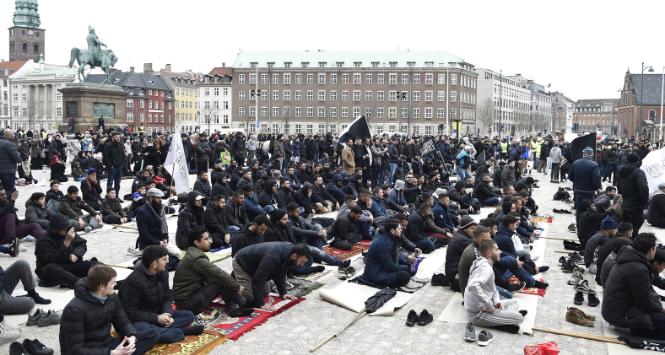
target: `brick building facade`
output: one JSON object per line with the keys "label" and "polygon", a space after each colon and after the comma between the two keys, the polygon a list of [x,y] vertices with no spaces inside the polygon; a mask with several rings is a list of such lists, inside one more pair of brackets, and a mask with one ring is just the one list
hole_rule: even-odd
{"label": "brick building facade", "polygon": [[620,99],[617,107],[618,117],[618,134],[627,137],[632,137],[642,139],[649,139],[659,129],[660,117],[662,78],[662,74],[632,74],[628,70],[624,77],[624,81]]}
{"label": "brick building facade", "polygon": [[618,116],[617,106],[619,101],[618,99],[584,99],[576,101],[575,110],[573,114],[573,132],[601,132],[606,135],[615,136],[618,132],[617,120]]}

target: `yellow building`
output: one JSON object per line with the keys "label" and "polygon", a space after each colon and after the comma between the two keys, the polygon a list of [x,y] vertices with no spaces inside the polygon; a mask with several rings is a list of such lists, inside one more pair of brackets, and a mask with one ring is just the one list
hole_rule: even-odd
{"label": "yellow building", "polygon": [[159,72],[174,92],[174,121],[175,129],[184,132],[194,132],[197,127],[198,93],[197,82],[204,75],[190,71],[184,72],[171,72],[171,64],[167,64],[165,68]]}

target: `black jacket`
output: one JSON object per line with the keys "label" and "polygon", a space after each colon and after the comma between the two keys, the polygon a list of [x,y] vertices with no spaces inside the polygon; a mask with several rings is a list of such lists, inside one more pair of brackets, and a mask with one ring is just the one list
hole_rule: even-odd
{"label": "black jacket", "polygon": [[474,189],[474,195],[482,204],[486,200],[491,197],[501,197],[501,195],[494,190],[492,186],[487,183],[483,181],[479,181],[476,185]]}
{"label": "black jacket", "polygon": [[270,280],[274,281],[280,296],[286,295],[286,278],[289,265],[289,257],[293,251],[294,245],[287,242],[267,242],[246,247],[236,254],[235,259],[245,272],[247,272],[252,278],[253,293],[255,302],[259,303],[257,306],[261,305],[264,298],[264,283]]}
{"label": "black jacket", "polygon": [[84,287],[85,279],[78,281],[74,288],[75,298],[70,301],[62,312],[59,337],[61,353],[65,355],[109,355],[109,350],[103,345],[111,339],[111,324],[121,337],[136,335],[136,330],[126,315],[118,299],[117,295],[113,294],[108,297],[105,303],[96,298]]}
{"label": "black jacket", "polygon": [[125,158],[124,149],[124,145],[120,142],[115,142],[111,141],[104,145],[103,158],[103,162],[106,167],[109,168],[113,167],[121,170],[124,166],[124,156]]}
{"label": "black jacket", "polygon": [[623,195],[623,202],[622,209],[625,211],[641,211],[649,206],[648,205],[649,189],[645,173],[640,168],[633,164],[623,164],[618,169],[619,180],[618,185],[618,193]]}
{"label": "black jacket", "polygon": [[617,327],[632,328],[652,328],[653,326],[650,314],[655,313],[661,313],[663,309],[659,297],[652,288],[653,278],[653,269],[643,253],[637,251],[630,246],[624,246],[620,252],[605,284],[602,305],[602,316],[609,323]]}
{"label": "black jacket", "polygon": [[427,238],[425,227],[425,219],[418,210],[408,217],[408,223],[404,232],[405,237],[411,241],[415,243]]}
{"label": "black jacket", "polygon": [[187,204],[180,212],[178,216],[176,235],[176,244],[180,249],[185,250],[188,248],[187,234],[196,227],[205,227],[204,214],[203,206],[199,208],[194,206],[195,198],[200,195],[197,191],[191,191],[188,195],[188,200]]}
{"label": "black jacket", "polygon": [[231,200],[226,203],[223,210],[224,217],[228,225],[232,225],[242,229],[243,228],[250,223],[245,210],[244,206],[238,206]]}
{"label": "black jacket", "polygon": [[232,256],[234,256],[242,249],[250,245],[259,244],[264,242],[264,235],[259,235],[253,232],[247,228],[231,236]]}
{"label": "black jacket", "polygon": [[450,281],[454,280],[455,275],[458,273],[459,263],[464,250],[468,245],[472,243],[472,237],[467,236],[462,230],[458,229],[454,231],[454,235],[447,247],[446,254],[445,269],[445,273],[447,277]]}
{"label": "black jacket", "polygon": [[78,257],[77,263],[82,262],[84,256],[87,251],[87,241],[79,236],[78,233],[67,248],[64,244],[65,237],[57,235],[52,232],[38,240],[35,247],[36,265],[35,271],[38,276],[41,272],[41,269],[45,266],[52,263],[63,265],[73,264],[72,263],[69,257],[71,253]]}
{"label": "black jacket", "polygon": [[4,139],[0,139],[0,170],[5,174],[12,174],[16,172],[17,168],[17,164],[21,163],[22,161],[16,145],[14,142]]}
{"label": "black jacket", "polygon": [[204,214],[205,226],[209,233],[214,234],[224,235],[228,233],[228,224],[225,218],[223,213],[223,209],[218,207],[212,201],[206,209]]}
{"label": "black jacket", "polygon": [[136,209],[136,220],[139,233],[138,242],[138,246],[141,250],[150,245],[159,245],[161,240],[168,240],[168,234],[161,231],[160,221],[156,218],[151,210],[150,202],[146,202],[140,207]]}
{"label": "black jacket", "polygon": [[172,313],[172,300],[171,291],[169,287],[169,276],[167,271],[156,274],[150,275],[146,267],[142,263],[120,284],[119,294],[119,298],[123,308],[127,316],[131,322],[145,322],[158,325],[158,316],[163,313]]}
{"label": "black jacket", "polygon": [[26,208],[25,217],[25,221],[28,223],[38,223],[44,230],[48,230],[49,224],[50,213],[44,206],[43,208],[36,205],[33,200],[28,199],[25,204]]}
{"label": "black jacket", "polygon": [[660,193],[653,196],[650,201],[648,211],[648,215],[647,219],[649,223],[655,227],[661,228],[665,228],[665,194]]}
{"label": "black jacket", "polygon": [[212,197],[211,192],[212,189],[209,181],[205,181],[205,182],[199,179],[198,178],[194,185],[193,190],[198,192],[203,195],[207,198],[209,199]]}
{"label": "black jacket", "polygon": [[284,227],[281,223],[277,221],[266,231],[264,238],[265,242],[287,242],[295,244],[299,242],[294,235],[291,223],[287,223]]}

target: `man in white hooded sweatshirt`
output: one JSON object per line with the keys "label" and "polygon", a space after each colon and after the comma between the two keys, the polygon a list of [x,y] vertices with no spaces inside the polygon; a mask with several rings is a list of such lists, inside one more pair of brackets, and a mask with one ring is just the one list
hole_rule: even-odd
{"label": "man in white hooded sweatshirt", "polygon": [[492,264],[500,260],[501,252],[495,241],[490,239],[481,241],[479,248],[480,255],[473,263],[470,270],[470,276],[464,294],[464,306],[468,313],[470,321],[476,326],[489,327],[495,327],[502,330],[514,333],[519,332],[519,324],[521,324],[527,312],[523,310],[519,310],[519,304],[514,300],[510,299],[501,301],[495,286],[495,278]]}

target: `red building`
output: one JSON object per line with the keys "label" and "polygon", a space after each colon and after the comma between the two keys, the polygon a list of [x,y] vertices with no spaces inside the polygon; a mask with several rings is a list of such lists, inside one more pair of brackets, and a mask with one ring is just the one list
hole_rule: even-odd
{"label": "red building", "polygon": [[627,70],[624,79],[624,83],[617,109],[618,113],[618,135],[628,138],[633,137],[637,139],[649,139],[653,137],[659,138],[662,78],[662,74],[632,74]]}
{"label": "red building", "polygon": [[[143,131],[149,134],[157,132],[173,132],[174,122],[174,103],[173,92],[158,74],[153,74],[151,64],[145,64],[143,73],[136,73],[132,66],[129,72],[115,71],[111,74],[111,84],[120,86],[128,93],[126,115],[127,124],[134,132]],[[106,74],[91,74],[86,78],[86,82],[101,83],[106,79]]]}

